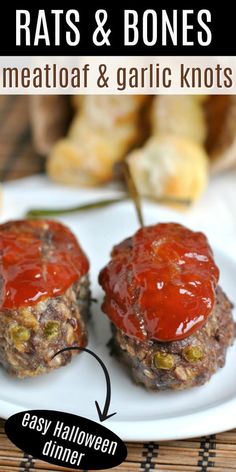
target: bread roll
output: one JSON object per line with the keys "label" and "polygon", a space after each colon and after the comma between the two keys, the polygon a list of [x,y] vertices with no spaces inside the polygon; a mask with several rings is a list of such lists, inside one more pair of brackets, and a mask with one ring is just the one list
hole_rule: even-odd
{"label": "bread roll", "polygon": [[193,201],[197,199],[205,188],[207,184],[208,168],[208,161],[207,156],[203,148],[199,145],[188,139],[181,137],[167,134],[158,136],[151,137],[143,147],[130,153],[127,159],[130,171],[140,195],[153,198],[164,197],[172,197],[182,199],[189,199]]}
{"label": "bread roll", "polygon": [[165,134],[171,134],[188,138],[198,143],[203,144],[206,137],[206,126],[204,113],[202,103],[193,95],[186,96],[184,95],[175,96],[169,95],[160,95],[155,98],[153,102],[153,107],[151,119],[152,127],[152,134],[156,135]]}
{"label": "bread roll", "polygon": [[97,95],[98,96],[86,96],[83,102],[82,109],[82,113],[86,120],[91,123],[96,127],[103,128],[111,130],[120,125],[129,124],[137,121],[137,116],[140,112],[140,108],[145,104],[148,99],[148,97],[141,95],[130,95],[126,96],[112,95],[101,96]]}
{"label": "bread roll", "polygon": [[61,140],[55,145],[49,157],[47,165],[47,170],[50,177],[55,181],[71,185],[88,186],[99,185],[112,179],[113,175],[113,168],[115,163],[123,158],[130,149],[137,137],[137,127],[131,122],[126,125],[115,127],[112,134],[100,129],[93,128],[83,117],[78,117],[74,120],[67,137]]}
{"label": "bread roll", "polygon": [[125,156],[135,144],[139,144],[142,136],[142,131],[139,127],[140,111],[142,106],[146,99],[141,96],[85,96],[82,101],[81,111],[76,114],[70,127],[66,138],[58,142],[53,148],[49,156],[47,167],[48,174],[54,180],[62,183],[74,185],[89,186],[99,185],[112,179],[114,175],[113,170],[115,164],[123,160]]}

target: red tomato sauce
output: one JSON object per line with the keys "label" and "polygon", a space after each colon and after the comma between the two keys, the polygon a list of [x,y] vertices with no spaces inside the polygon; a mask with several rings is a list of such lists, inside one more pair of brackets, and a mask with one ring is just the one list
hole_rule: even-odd
{"label": "red tomato sauce", "polygon": [[112,259],[106,267],[100,272],[100,282],[106,294],[102,309],[118,328],[129,336],[142,340],[172,341],[182,339],[191,335],[205,323],[214,306],[215,298],[215,290],[219,277],[219,271],[214,261],[212,251],[204,234],[192,231],[179,224],[170,223],[166,224],[159,224],[141,229],[133,236],[115,247],[112,253]]}
{"label": "red tomato sauce", "polygon": [[75,237],[68,228],[60,223],[52,221],[25,220],[6,223],[0,226],[0,269],[2,277],[2,282],[0,304],[3,309],[15,309],[21,306],[36,304],[46,298],[59,296],[65,292],[75,281],[79,280],[81,276],[87,273],[89,268],[89,263],[85,255],[79,245]]}

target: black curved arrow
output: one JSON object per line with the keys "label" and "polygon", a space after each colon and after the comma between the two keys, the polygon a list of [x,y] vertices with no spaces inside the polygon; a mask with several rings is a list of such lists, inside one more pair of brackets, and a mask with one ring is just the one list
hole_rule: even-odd
{"label": "black curved arrow", "polygon": [[109,409],[111,400],[111,384],[109,374],[107,369],[105,365],[101,359],[100,360],[99,356],[89,349],[77,346],[73,346],[71,347],[67,347],[57,352],[52,358],[52,359],[56,357],[58,355],[66,351],[77,350],[86,352],[93,356],[99,363],[101,366],[103,370],[105,376],[106,382],[106,398],[104,406],[102,411],[97,401],[95,401],[95,403],[99,418],[100,422],[102,422],[115,415],[117,413],[108,414]]}

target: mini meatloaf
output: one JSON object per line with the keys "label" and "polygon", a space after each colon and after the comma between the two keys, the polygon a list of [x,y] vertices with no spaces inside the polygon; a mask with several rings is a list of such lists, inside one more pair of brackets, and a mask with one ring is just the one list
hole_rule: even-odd
{"label": "mini meatloaf", "polygon": [[99,280],[105,292],[105,297],[102,307],[104,311],[112,321],[113,349],[118,358],[128,366],[135,381],[151,390],[183,389],[204,384],[219,368],[224,366],[227,348],[234,342],[234,324],[232,316],[232,305],[218,284],[219,271],[214,261],[212,251],[204,234],[191,231],[180,224],[168,223],[142,228],[133,236],[113,248],[111,260],[100,273]]}
{"label": "mini meatloaf", "polygon": [[22,220],[10,222],[0,225],[1,275],[1,289],[0,294],[1,304],[0,315],[1,319],[0,328],[0,363],[10,373],[20,378],[34,376],[45,373],[68,363],[72,355],[71,351],[62,353],[53,358],[56,353],[63,348],[76,345],[82,347],[86,346],[87,342],[86,320],[88,313],[90,296],[88,275],[89,265],[88,260],[71,231],[60,222],[41,220]]}

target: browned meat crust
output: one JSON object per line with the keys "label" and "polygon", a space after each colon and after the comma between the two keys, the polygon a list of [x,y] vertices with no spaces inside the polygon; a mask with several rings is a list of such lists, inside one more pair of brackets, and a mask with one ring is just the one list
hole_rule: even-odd
{"label": "browned meat crust", "polygon": [[48,298],[33,306],[22,307],[16,310],[1,310],[0,315],[1,319],[0,328],[0,362],[8,372],[21,378],[29,376],[34,376],[51,371],[70,362],[72,356],[71,352],[62,353],[52,360],[53,355],[60,350],[68,346],[78,345],[82,347],[87,344],[87,340],[86,317],[88,312],[90,295],[88,277],[84,276],[66,291],[63,295],[53,298]]}
{"label": "browned meat crust", "polygon": [[231,311],[232,305],[220,287],[218,287],[216,293],[216,302],[213,310],[206,324],[199,330],[195,334],[180,341],[166,342],[151,341],[141,342],[133,338],[130,338],[112,324],[114,337],[113,342],[114,351],[121,361],[127,364],[132,373],[132,376],[136,383],[143,384],[146,388],[154,390],[179,389],[185,389],[190,387],[202,385],[207,382],[217,369],[224,366],[225,362],[227,347],[233,343],[234,339],[234,324]]}

